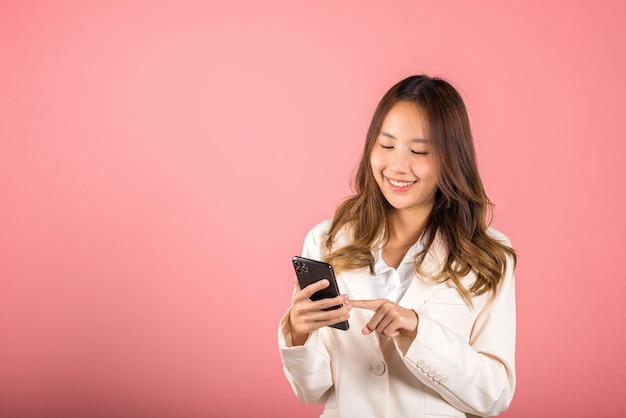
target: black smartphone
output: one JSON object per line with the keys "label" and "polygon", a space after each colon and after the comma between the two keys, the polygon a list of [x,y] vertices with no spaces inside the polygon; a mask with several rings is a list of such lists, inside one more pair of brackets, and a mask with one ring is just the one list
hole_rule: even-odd
{"label": "black smartphone", "polygon": [[[327,288],[321,290],[315,293],[310,298],[315,301],[326,298],[333,298],[340,295],[333,269],[330,264],[323,262],[295,256],[292,260],[299,284],[302,290],[307,286],[320,280],[325,279],[329,280],[330,284]],[[349,330],[349,324],[347,320],[329,326],[342,330]],[[332,310],[340,308],[343,305],[337,305],[324,310]]]}

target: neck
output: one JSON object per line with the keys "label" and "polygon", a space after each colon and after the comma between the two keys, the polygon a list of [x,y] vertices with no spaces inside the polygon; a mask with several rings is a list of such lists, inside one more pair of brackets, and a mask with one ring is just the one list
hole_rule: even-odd
{"label": "neck", "polygon": [[426,225],[430,212],[424,213],[408,213],[404,211],[399,211],[395,210],[392,214],[390,221],[390,228],[389,241],[394,243],[394,246],[405,246],[409,247],[419,239]]}
{"label": "neck", "polygon": [[395,268],[399,266],[409,248],[419,239],[426,225],[427,216],[420,217],[412,216],[405,216],[405,214],[395,210],[390,217],[389,234],[388,240],[382,249],[382,255],[383,259],[388,266]]}

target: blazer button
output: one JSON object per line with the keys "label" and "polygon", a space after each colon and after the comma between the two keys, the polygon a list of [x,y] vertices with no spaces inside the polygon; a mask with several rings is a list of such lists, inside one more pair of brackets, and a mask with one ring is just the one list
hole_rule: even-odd
{"label": "blazer button", "polygon": [[422,369],[425,365],[426,364],[424,360],[419,360],[416,364],[418,368]]}
{"label": "blazer button", "polygon": [[428,373],[428,376],[432,378],[436,375],[436,372],[434,370],[430,370]]}
{"label": "blazer button", "polygon": [[376,361],[370,365],[369,369],[372,374],[376,376],[380,376],[384,374],[386,370],[386,366],[384,362],[380,361]]}

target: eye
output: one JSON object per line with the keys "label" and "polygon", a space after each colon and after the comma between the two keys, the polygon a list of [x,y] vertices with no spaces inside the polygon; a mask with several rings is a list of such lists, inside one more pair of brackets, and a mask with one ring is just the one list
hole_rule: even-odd
{"label": "eye", "polygon": [[381,148],[385,149],[386,150],[390,150],[394,148],[394,147],[390,145],[386,145],[380,144]]}
{"label": "eye", "polygon": [[426,151],[417,151],[411,150],[412,154],[417,155],[428,155],[428,152]]}

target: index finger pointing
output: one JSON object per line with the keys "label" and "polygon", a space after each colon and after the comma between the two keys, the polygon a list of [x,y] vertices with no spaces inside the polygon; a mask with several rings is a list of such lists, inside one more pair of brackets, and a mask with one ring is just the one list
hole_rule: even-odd
{"label": "index finger pointing", "polygon": [[370,310],[375,311],[384,303],[388,300],[384,299],[375,299],[373,300],[351,300],[350,302],[352,306],[353,307],[366,309]]}

